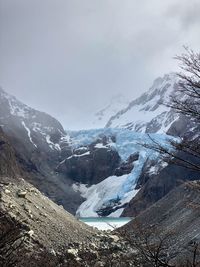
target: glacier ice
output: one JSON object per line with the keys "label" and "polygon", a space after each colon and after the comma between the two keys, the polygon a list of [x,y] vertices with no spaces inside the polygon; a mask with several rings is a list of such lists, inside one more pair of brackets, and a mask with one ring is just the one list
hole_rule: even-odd
{"label": "glacier ice", "polygon": [[[123,211],[122,205],[129,202],[135,195],[138,191],[135,188],[142,171],[143,167],[147,160],[151,160],[157,163],[161,168],[165,166],[158,152],[153,151],[150,149],[143,146],[146,145],[150,145],[155,141],[168,149],[172,149],[171,146],[170,141],[173,137],[167,135],[138,133],[132,131],[127,129],[119,129],[105,128],[103,129],[84,130],[75,132],[69,132],[71,139],[71,144],[74,149],[82,146],[86,146],[97,140],[100,137],[106,136],[108,137],[115,136],[115,142],[111,141],[108,145],[113,149],[117,150],[122,160],[126,161],[131,154],[139,153],[139,157],[137,161],[134,162],[134,167],[131,173],[123,175],[119,177],[115,176],[110,176],[103,181],[95,185],[88,187],[86,185],[84,191],[81,191],[82,196],[86,199],[77,210],[77,215],[81,217],[94,217],[98,215],[97,211],[108,206],[114,205],[114,212],[109,216],[119,216]],[[152,174],[153,170],[158,169],[158,165],[150,168]],[[101,147],[101,143],[95,146]],[[120,208],[120,212],[116,211]]]}

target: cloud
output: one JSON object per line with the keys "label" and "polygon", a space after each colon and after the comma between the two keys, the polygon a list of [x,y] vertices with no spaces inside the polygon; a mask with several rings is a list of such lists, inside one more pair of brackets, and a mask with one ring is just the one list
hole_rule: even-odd
{"label": "cloud", "polygon": [[136,97],[150,86],[154,78],[167,72],[176,70],[177,65],[172,56],[181,52],[184,44],[198,50],[200,39],[199,31],[200,21],[198,12],[200,3],[196,0],[170,0],[166,1],[154,0],[128,0],[124,1],[118,0],[58,0],[0,0],[0,32],[1,36],[0,47],[0,83],[4,88],[30,105],[50,113],[62,120],[66,128],[79,128],[81,120],[102,107],[114,95],[120,93],[127,95],[130,99]]}

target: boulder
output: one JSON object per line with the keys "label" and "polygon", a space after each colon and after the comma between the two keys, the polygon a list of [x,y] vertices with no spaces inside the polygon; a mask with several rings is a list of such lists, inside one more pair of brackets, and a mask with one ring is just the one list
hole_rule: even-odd
{"label": "boulder", "polygon": [[27,191],[23,190],[19,190],[17,193],[18,197],[23,198],[25,198],[27,193]]}

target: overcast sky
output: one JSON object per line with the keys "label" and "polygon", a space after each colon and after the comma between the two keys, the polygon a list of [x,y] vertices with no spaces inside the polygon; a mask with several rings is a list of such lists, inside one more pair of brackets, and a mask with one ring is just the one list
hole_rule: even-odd
{"label": "overcast sky", "polygon": [[99,110],[114,96],[121,93],[130,99],[134,98],[147,89],[156,77],[177,69],[177,62],[172,58],[183,51],[182,45],[186,45],[198,51],[200,47],[200,0],[194,0],[89,0],[0,0],[0,85],[8,92],[13,94],[28,105],[49,113],[59,119],[67,129],[77,129],[86,127],[85,119],[88,115]]}

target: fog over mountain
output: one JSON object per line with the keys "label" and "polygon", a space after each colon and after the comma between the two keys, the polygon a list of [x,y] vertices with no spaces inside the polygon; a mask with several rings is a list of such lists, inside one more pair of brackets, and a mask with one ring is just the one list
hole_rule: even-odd
{"label": "fog over mountain", "polygon": [[0,0],[0,85],[8,92],[15,95],[24,102],[31,106],[49,113],[59,119],[67,129],[77,129],[89,127],[88,116],[101,110],[108,105],[113,96],[124,94],[130,101],[148,89],[155,78],[169,72],[177,70],[177,62],[173,60],[174,55],[179,54],[183,51],[182,45],[190,46],[195,50],[199,47],[200,37],[199,33],[200,19],[199,13],[200,5],[199,0],[170,0],[166,1],[152,0],[129,0],[125,1],[115,0],[72,0],[42,0]]}

